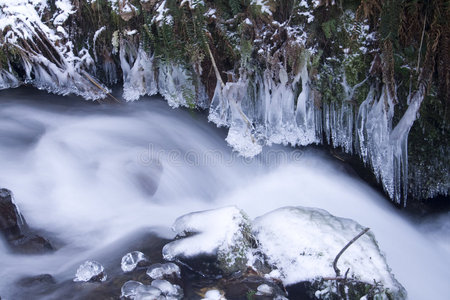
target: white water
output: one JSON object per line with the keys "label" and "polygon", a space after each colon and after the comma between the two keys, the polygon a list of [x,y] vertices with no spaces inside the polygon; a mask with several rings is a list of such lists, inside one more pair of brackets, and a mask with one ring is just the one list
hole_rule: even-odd
{"label": "white water", "polygon": [[[193,211],[220,207],[232,204],[244,209],[252,219],[282,206],[295,205],[319,207],[337,216],[351,218],[372,229],[397,279],[404,285],[411,299],[446,299],[450,291],[448,284],[450,259],[450,245],[448,238],[450,216],[445,214],[423,226],[415,225],[385,199],[363,182],[349,175],[343,165],[317,150],[296,150],[280,147],[266,147],[263,153],[252,160],[239,158],[232,153],[224,140],[226,134],[206,122],[206,117],[186,111],[170,109],[160,98],[145,98],[141,101],[120,106],[102,107],[72,98],[53,96],[26,89],[0,92],[0,187],[10,188],[15,193],[15,200],[31,227],[46,230],[49,236],[59,238],[64,244],[56,253],[37,257],[9,254],[0,243],[0,296],[6,299],[13,288],[11,284],[20,276],[50,273],[59,281],[73,278],[78,265],[114,241],[139,228],[154,226],[169,227],[178,216]],[[161,177],[155,195],[152,180],[157,181]]]}

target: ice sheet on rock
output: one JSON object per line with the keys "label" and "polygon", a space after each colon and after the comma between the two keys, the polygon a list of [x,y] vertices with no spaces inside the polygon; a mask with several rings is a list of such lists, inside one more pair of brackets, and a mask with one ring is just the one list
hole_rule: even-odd
{"label": "ice sheet on rock", "polygon": [[144,285],[140,282],[132,280],[131,280],[124,283],[121,288],[121,297],[124,297],[132,299],[136,296],[136,290],[139,286]]}
{"label": "ice sheet on rock", "polygon": [[[266,256],[270,264],[276,267],[280,272],[283,283],[287,285],[302,281],[308,281],[319,277],[336,276],[332,266],[334,258],[346,244],[362,231],[363,227],[353,220],[335,217],[323,210],[311,208],[295,207],[281,208],[255,219],[253,226],[254,233],[260,244],[260,249]],[[349,277],[354,277],[364,282],[371,283],[375,280],[395,292],[403,289],[391,273],[385,259],[378,246],[373,234],[369,231],[355,242],[343,253],[338,262],[338,269],[343,270],[350,268]]]}
{"label": "ice sheet on rock", "polygon": [[166,296],[178,298],[182,298],[183,296],[182,290],[180,286],[173,284],[166,280],[157,279],[152,281],[151,286],[158,288],[164,296]]}
{"label": "ice sheet on rock", "polygon": [[161,279],[165,276],[173,276],[180,277],[180,268],[176,264],[169,262],[170,263],[159,264],[155,264],[151,266],[147,269],[147,275],[153,279]]}
{"label": "ice sheet on rock", "polygon": [[272,295],[273,293],[273,288],[266,284],[262,284],[257,287],[257,291],[256,295]]}
{"label": "ice sheet on rock", "polygon": [[[243,243],[243,229],[250,226],[247,218],[239,208],[233,206],[217,209],[191,213],[180,217],[174,222],[173,230],[180,236],[185,238],[174,241],[164,246],[163,251],[163,255],[166,260],[173,260],[178,257],[191,257],[204,254],[215,255],[223,253],[231,252],[231,248],[237,244]],[[186,237],[189,233],[194,235]],[[230,257],[231,261],[234,258]]]}
{"label": "ice sheet on rock", "polygon": [[162,299],[158,297],[161,296],[161,290],[153,286],[149,285],[138,285],[136,289],[136,293],[134,299],[135,300],[139,300]]}
{"label": "ice sheet on rock", "polygon": [[144,261],[148,260],[147,258],[142,252],[138,251],[134,251],[129,253],[122,257],[121,264],[121,269],[125,272],[130,272],[134,270],[140,261]]}
{"label": "ice sheet on rock", "polygon": [[95,261],[89,260],[88,260],[81,264],[77,270],[74,280],[76,282],[101,281],[105,281],[107,277],[106,272],[105,274],[104,268],[101,264]]}

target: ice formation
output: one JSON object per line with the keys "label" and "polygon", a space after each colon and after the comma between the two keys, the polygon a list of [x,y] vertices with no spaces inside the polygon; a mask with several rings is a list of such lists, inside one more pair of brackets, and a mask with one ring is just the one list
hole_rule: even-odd
{"label": "ice formation", "polygon": [[173,284],[166,280],[157,279],[152,281],[151,286],[158,288],[164,296],[168,297],[177,298],[182,298],[183,296],[182,290],[180,286]]}
{"label": "ice formation", "polygon": [[[297,71],[287,71],[286,62],[250,73],[242,68],[238,77],[222,83],[220,71],[216,69],[217,86],[210,104],[205,88],[200,79],[202,69],[189,68],[178,62],[154,59],[153,55],[142,43],[139,31],[129,29],[117,30],[112,34],[113,54],[104,54],[102,68],[106,84],[116,84],[118,67],[123,71],[123,98],[128,101],[136,100],[145,95],[152,95],[158,92],[165,98],[170,106],[175,108],[179,106],[209,108],[209,120],[220,126],[229,127],[226,142],[244,157],[254,157],[260,153],[264,145],[279,144],[296,146],[324,142],[322,136],[334,147],[342,147],[346,152],[358,154],[370,166],[388,194],[397,203],[406,205],[408,170],[407,138],[425,94],[423,84],[416,93],[409,95],[408,107],[397,126],[393,122],[395,101],[382,85],[372,87],[365,100],[358,108],[350,101],[358,88],[366,82],[367,78],[354,86],[349,86],[344,71],[342,77],[343,98],[329,103],[320,101],[311,85],[312,56],[316,53],[316,49],[306,47],[307,33],[301,26],[293,27],[278,22],[276,26],[283,26],[301,50],[301,64]],[[103,98],[110,91],[103,86],[91,75],[99,72],[96,44],[97,38],[107,30],[103,27],[97,28],[92,40],[94,49],[75,49],[66,30],[68,17],[75,12],[70,0],[59,0],[55,2],[56,12],[48,23],[41,21],[49,8],[47,2],[38,0],[0,0],[0,31],[5,32],[4,42],[15,47],[20,56],[24,75],[24,82],[48,91],[65,95],[72,93],[91,99]],[[359,55],[364,55],[366,42],[375,38],[370,34],[367,24],[356,24],[344,22],[348,32],[358,32]],[[159,1],[156,6],[151,22],[157,26],[172,24],[173,20],[165,1]],[[10,66],[0,69],[0,89],[16,87],[22,83]],[[319,1],[314,1],[312,6],[307,1],[300,1],[301,15],[311,19],[311,10],[317,8]],[[111,7],[117,12],[134,13],[128,1],[118,6],[117,1],[109,0]],[[263,13],[271,15],[270,6],[266,0],[251,0],[252,5],[259,7]],[[194,8],[198,5],[205,6],[203,1],[186,1],[180,4]],[[344,51],[344,65],[353,57],[348,51]],[[119,53],[120,66],[116,66],[111,55]],[[342,18],[354,19],[354,14],[346,10]],[[207,18],[215,16],[215,10],[211,9],[204,13]],[[270,49],[260,48],[258,54],[270,53]]]}
{"label": "ice formation", "polygon": [[125,282],[121,288],[121,297],[133,299],[136,295],[136,290],[139,286],[144,285],[140,282],[132,280]]}
{"label": "ice formation", "polygon": [[121,269],[125,272],[130,272],[134,270],[140,261],[146,261],[147,259],[145,255],[142,252],[138,251],[134,251],[129,253],[122,257],[121,264]]}
{"label": "ice formation", "polygon": [[105,274],[104,268],[101,264],[95,261],[89,260],[88,260],[81,264],[77,270],[74,280],[76,282],[100,281],[105,281],[107,277],[106,272]]}
{"label": "ice formation", "polygon": [[156,264],[152,265],[148,268],[146,273],[150,278],[155,279],[161,279],[165,277],[166,276],[173,276],[180,277],[180,268],[175,264],[170,262],[168,263],[160,264]]}
{"label": "ice formation", "polygon": [[137,286],[135,291],[136,291],[135,295],[134,300],[146,300],[153,299],[157,300],[162,299],[158,297],[161,296],[161,290],[153,286],[149,285],[140,285],[138,286]]}

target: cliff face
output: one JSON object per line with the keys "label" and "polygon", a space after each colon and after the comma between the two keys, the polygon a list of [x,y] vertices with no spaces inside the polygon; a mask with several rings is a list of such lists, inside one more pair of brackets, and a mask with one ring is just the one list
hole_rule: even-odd
{"label": "cliff face", "polygon": [[262,0],[222,0],[218,1],[184,0],[91,0],[59,0],[47,2],[43,0],[0,0],[0,89],[27,84],[59,94],[75,93],[89,99],[100,100],[108,95],[108,87],[123,83],[123,98],[128,101],[138,100],[140,96],[161,93],[172,107],[184,106],[209,109],[209,119],[218,125],[229,127],[227,142],[244,156],[256,156],[265,144],[306,145],[314,143],[327,143],[359,156],[363,162],[369,165],[391,199],[405,206],[407,197],[417,200],[449,194],[449,133],[450,69],[449,59],[450,9],[444,1],[404,1],[382,0],[346,1],[292,0],[284,1]]}

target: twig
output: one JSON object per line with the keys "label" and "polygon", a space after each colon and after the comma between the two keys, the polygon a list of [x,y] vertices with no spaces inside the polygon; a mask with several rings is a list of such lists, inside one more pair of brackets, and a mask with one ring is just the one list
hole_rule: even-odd
{"label": "twig", "polygon": [[345,245],[343,249],[338,253],[333,262],[333,267],[336,274],[336,277],[340,277],[340,271],[337,267],[337,263],[340,257],[351,244],[352,244],[359,238],[363,235],[370,230],[370,228],[366,228],[362,231],[349,242]]}
{"label": "twig", "polygon": [[420,45],[418,51],[418,58],[416,71],[418,74],[419,70],[421,54],[421,50],[423,43],[424,36],[425,32],[425,27],[427,18],[425,13],[423,28],[421,38]]}

